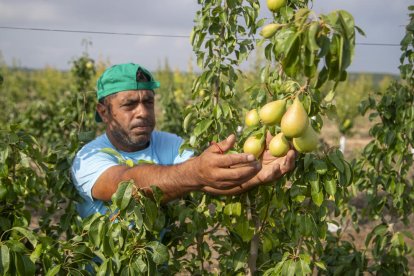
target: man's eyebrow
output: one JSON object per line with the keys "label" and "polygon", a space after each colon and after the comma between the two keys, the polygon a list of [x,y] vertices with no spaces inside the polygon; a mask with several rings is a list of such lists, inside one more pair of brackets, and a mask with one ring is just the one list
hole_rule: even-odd
{"label": "man's eyebrow", "polygon": [[125,98],[120,101],[121,104],[133,103],[140,102],[141,98],[143,100],[141,101],[145,101],[154,100],[155,98],[155,97],[151,95],[144,95],[142,98],[136,97],[129,98]]}
{"label": "man's eyebrow", "polygon": [[120,102],[121,104],[134,103],[139,101],[139,99],[135,98],[125,98],[127,99],[122,99]]}

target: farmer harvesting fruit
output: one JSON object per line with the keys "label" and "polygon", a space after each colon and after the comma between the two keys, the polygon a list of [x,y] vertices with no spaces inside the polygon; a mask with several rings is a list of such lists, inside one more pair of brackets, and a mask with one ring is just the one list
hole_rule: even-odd
{"label": "farmer harvesting fruit", "polygon": [[138,187],[150,196],[152,185],[158,186],[163,192],[163,201],[167,202],[193,191],[201,191],[218,195],[235,195],[246,191],[254,187],[277,179],[294,168],[295,152],[291,149],[285,157],[277,158],[270,155],[267,149],[272,136],[267,137],[266,149],[259,160],[252,154],[243,153],[225,154],[235,143],[235,136],[231,135],[226,139],[209,147],[198,156],[193,156],[193,152],[186,150],[179,155],[179,149],[183,140],[174,134],[154,130],[155,124],[154,101],[154,90],[160,86],[159,82],[155,81],[151,73],[139,64],[118,64],[107,69],[97,81],[97,96],[96,121],[106,124],[106,132],[84,146],[76,155],[71,169],[74,185],[84,200],[77,208],[81,216],[86,217],[96,212],[105,213],[106,209],[104,202],[110,201],[120,182],[126,180],[133,180]]}

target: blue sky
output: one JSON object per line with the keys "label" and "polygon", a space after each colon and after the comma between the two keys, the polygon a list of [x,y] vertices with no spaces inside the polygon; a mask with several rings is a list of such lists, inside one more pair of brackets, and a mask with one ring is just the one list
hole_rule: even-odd
{"label": "blue sky", "polygon": [[[78,30],[131,33],[178,35],[186,36],[190,34],[195,13],[198,8],[196,0],[142,0],[138,1],[126,0],[111,1],[93,0],[63,0],[59,1],[45,0],[0,0],[0,26]],[[143,64],[154,70],[167,59],[171,67],[186,71],[190,59],[193,55],[188,38],[106,35],[15,30],[0,29],[0,52],[8,65],[17,60],[22,67],[41,68],[47,65],[61,69],[67,69],[71,59],[81,55],[84,50],[81,41],[88,38],[93,44],[87,50],[92,58],[109,60],[112,64],[131,61]],[[354,15],[356,24],[365,31],[366,37],[358,36],[355,58],[349,71],[360,72],[398,73],[400,50],[399,46],[365,46],[360,43],[399,44],[405,32],[404,28],[408,21],[407,7],[414,4],[413,0],[315,0],[312,7],[318,13],[327,13],[336,9],[344,9]],[[270,16],[266,9],[265,0],[261,0],[263,17]]]}

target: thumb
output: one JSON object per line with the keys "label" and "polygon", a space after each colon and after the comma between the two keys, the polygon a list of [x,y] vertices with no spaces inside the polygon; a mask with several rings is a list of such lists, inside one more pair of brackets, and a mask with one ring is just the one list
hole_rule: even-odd
{"label": "thumb", "polygon": [[232,134],[229,136],[224,140],[217,143],[215,143],[209,147],[209,151],[211,152],[218,153],[224,153],[231,149],[234,145],[236,141],[236,138],[234,134]]}
{"label": "thumb", "polygon": [[271,131],[267,131],[266,138],[266,145],[269,145],[270,142],[274,136],[271,136],[273,135],[269,132]]}

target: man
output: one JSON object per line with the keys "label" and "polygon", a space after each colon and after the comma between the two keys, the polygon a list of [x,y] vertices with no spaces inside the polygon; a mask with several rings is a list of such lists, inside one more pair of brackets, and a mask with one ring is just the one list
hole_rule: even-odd
{"label": "man", "polygon": [[[221,195],[232,195],[244,192],[258,185],[277,179],[294,168],[295,151],[290,150],[285,158],[274,158],[266,150],[260,161],[250,154],[222,154],[233,147],[236,138],[232,134],[226,139],[207,148],[201,155],[194,157],[192,151],[184,151],[180,156],[179,149],[183,139],[173,134],[155,131],[154,91],[159,85],[148,70],[135,63],[115,65],[107,69],[97,81],[97,101],[96,120],[106,123],[106,132],[85,146],[77,153],[71,169],[73,182],[80,194],[86,200],[77,207],[81,217],[86,217],[96,212],[105,213],[104,201],[109,201],[117,189],[119,183],[124,180],[133,180],[137,186],[149,194],[151,191],[150,186],[157,185],[164,193],[163,201],[167,202],[193,191],[201,191]],[[132,167],[120,164],[119,160],[129,160],[137,165]],[[109,154],[105,148],[111,148],[116,154]],[[268,135],[267,144],[271,141]]]}

